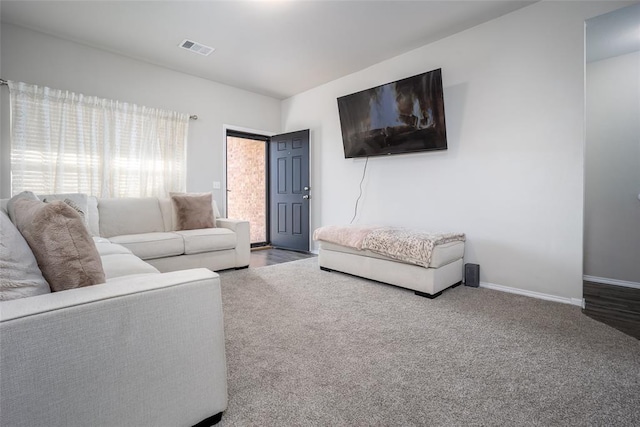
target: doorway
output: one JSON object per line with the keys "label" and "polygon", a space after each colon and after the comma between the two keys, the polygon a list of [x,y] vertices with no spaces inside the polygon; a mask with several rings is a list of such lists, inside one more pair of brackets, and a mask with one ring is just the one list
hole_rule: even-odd
{"label": "doorway", "polygon": [[584,236],[584,259],[583,282],[584,314],[640,339],[640,226],[640,138],[640,125],[638,121],[640,114],[640,44],[629,36],[640,28],[640,3],[586,20],[586,106]]}
{"label": "doorway", "polygon": [[271,246],[281,249],[309,252],[310,201],[309,164],[309,130],[300,131],[271,136],[261,135],[226,129],[226,195],[227,217],[250,221],[250,238],[252,248]]}
{"label": "doorway", "polygon": [[226,163],[227,167],[226,188],[226,196],[227,216],[230,218],[246,220],[250,222],[250,241],[252,247],[266,246],[269,241],[268,228],[268,206],[267,202],[268,188],[267,174],[268,170],[268,145],[269,137],[258,135],[227,130],[226,143]]}

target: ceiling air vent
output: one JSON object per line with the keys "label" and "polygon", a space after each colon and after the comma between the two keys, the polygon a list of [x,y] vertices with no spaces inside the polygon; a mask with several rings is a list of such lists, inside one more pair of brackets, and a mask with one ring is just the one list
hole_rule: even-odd
{"label": "ceiling air vent", "polygon": [[179,47],[183,48],[192,52],[200,54],[204,56],[207,56],[216,49],[187,39],[185,39],[180,43]]}

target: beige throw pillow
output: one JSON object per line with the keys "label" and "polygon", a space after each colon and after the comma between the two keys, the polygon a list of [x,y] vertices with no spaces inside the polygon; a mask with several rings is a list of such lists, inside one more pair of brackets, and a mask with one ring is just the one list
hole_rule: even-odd
{"label": "beige throw pillow", "polygon": [[212,205],[212,193],[170,193],[175,215],[175,225],[176,230],[186,230],[210,228],[215,228],[215,220]]}
{"label": "beige throw pillow", "polygon": [[58,291],[92,285],[105,282],[105,275],[99,255],[94,242],[78,212],[62,201],[55,201],[48,204],[40,201],[26,200],[17,200],[14,205],[16,224],[18,228],[31,248],[40,268],[52,291]]}

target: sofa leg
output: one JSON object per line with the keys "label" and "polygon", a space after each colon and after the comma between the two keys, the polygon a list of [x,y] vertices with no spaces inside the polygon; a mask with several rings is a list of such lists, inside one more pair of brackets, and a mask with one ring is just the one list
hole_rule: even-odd
{"label": "sofa leg", "polygon": [[460,281],[456,283],[451,286],[450,288],[454,288],[462,284],[462,281]]}
{"label": "sofa leg", "polygon": [[222,417],[222,412],[220,412],[204,420],[193,426],[194,427],[209,427],[214,425],[220,422]]}
{"label": "sofa leg", "polygon": [[320,266],[320,269],[323,271],[329,272],[333,272],[334,271],[326,267]]}
{"label": "sofa leg", "polygon": [[247,266],[235,267],[235,271],[236,270],[246,269],[249,268],[249,265],[245,265]]}
{"label": "sofa leg", "polygon": [[441,295],[442,293],[442,291],[436,292],[438,293],[432,294],[425,293],[418,291],[414,291],[415,295],[421,296],[424,297],[431,299],[433,299]]}

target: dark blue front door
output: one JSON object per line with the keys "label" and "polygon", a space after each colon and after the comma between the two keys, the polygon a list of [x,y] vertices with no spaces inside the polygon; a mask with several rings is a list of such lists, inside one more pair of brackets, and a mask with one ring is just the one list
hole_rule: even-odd
{"label": "dark blue front door", "polygon": [[271,245],[280,248],[304,251],[309,251],[309,212],[310,194],[309,171],[309,130],[304,130],[271,137],[269,153],[269,167],[270,173],[269,187],[270,215],[270,233]]}

